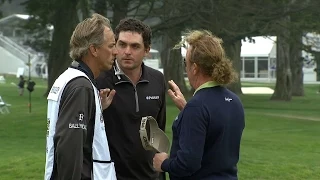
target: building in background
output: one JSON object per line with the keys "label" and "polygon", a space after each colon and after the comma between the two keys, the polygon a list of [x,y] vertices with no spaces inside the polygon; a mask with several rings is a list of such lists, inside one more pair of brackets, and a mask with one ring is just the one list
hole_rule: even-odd
{"label": "building in background", "polygon": [[[240,74],[241,80],[246,81],[253,81],[268,82],[275,81],[276,79],[276,37],[253,37],[255,42],[242,41],[241,52],[241,69]],[[302,57],[304,65],[303,68],[304,82],[317,82],[317,75],[315,71],[316,65],[313,55],[302,50]],[[309,35],[309,39],[314,39],[316,36]],[[303,37],[303,42],[306,46],[308,44]],[[317,44],[313,44],[314,47]]]}
{"label": "building in background", "polygon": [[163,73],[162,62],[161,64],[161,59],[159,51],[154,49],[150,49],[149,54],[145,57],[144,61],[143,61],[145,65],[146,65]]}
{"label": "building in background", "polygon": [[0,12],[2,13],[3,17],[6,17],[13,14],[26,14],[26,10],[24,6],[21,4],[23,3],[27,1],[28,0],[13,0],[9,1],[4,1],[3,3],[0,7]]}
{"label": "building in background", "polygon": [[[25,44],[29,37],[28,35],[22,27],[24,23],[28,20],[29,16],[21,14],[13,14],[0,19],[0,74],[13,74],[18,76],[20,75],[29,76],[29,69],[30,67],[31,76],[36,77],[47,78],[48,74],[46,58],[42,52],[38,52],[34,50],[29,46]],[[28,65],[30,60],[30,66]]]}

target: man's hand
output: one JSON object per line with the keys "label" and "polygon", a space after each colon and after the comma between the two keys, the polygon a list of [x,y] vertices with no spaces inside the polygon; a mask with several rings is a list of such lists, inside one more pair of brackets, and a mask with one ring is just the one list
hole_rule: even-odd
{"label": "man's hand", "polygon": [[116,92],[115,90],[111,90],[107,88],[108,89],[101,89],[100,92],[101,102],[102,110],[104,110],[109,107],[112,102],[114,96]]}
{"label": "man's hand", "polygon": [[161,166],[163,162],[163,161],[169,157],[167,153],[161,152],[163,153],[156,153],[153,159],[153,165],[154,169],[158,172],[163,172],[162,168],[161,170]]}
{"label": "man's hand", "polygon": [[183,94],[181,92],[179,88],[175,83],[173,80],[169,80],[171,81],[168,81],[168,83],[171,88],[171,89],[168,90],[168,94],[171,98],[175,104],[177,108],[181,111],[185,106],[187,102],[186,101]]}

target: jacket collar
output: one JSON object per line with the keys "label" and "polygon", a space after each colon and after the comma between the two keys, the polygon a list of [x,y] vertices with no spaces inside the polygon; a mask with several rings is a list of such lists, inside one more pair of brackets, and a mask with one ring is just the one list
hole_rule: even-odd
{"label": "jacket collar", "polygon": [[92,71],[88,66],[88,65],[84,63],[84,62],[80,60],[81,61],[74,61],[72,62],[70,67],[73,68],[77,69],[81,71],[87,75],[92,83],[96,86],[96,82],[94,78],[93,72]]}
{"label": "jacket collar", "polygon": [[[128,78],[120,67],[116,59],[113,67],[114,73],[114,74],[116,77],[118,81],[130,81],[130,79]],[[147,69],[144,63],[142,63],[141,67],[142,69],[139,81],[149,81]]]}

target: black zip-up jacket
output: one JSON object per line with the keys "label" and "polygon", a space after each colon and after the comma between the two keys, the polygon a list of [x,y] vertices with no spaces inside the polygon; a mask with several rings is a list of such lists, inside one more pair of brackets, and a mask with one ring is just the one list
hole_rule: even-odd
{"label": "black zip-up jacket", "polygon": [[[93,88],[89,80],[84,77],[78,77],[71,80],[66,86],[62,94],[60,102],[58,118],[56,126],[56,131],[54,137],[54,164],[51,179],[56,180],[68,179],[69,180],[91,180],[92,165],[92,147],[95,119],[95,101]],[[87,65],[80,61],[78,66],[77,63],[73,62],[76,66],[69,66],[84,72],[89,78],[94,83],[93,74]],[[68,123],[79,123],[80,113],[83,118],[82,122],[86,125],[87,129],[77,128],[70,128]]]}
{"label": "black zip-up jacket", "polygon": [[103,113],[109,145],[111,157],[115,163],[115,167],[118,180],[153,180],[157,179],[159,174],[154,171],[152,164],[152,160],[154,156],[154,152],[144,150],[144,149],[140,140],[139,132],[141,119],[144,116],[152,116],[157,120],[159,127],[163,130],[165,130],[166,117],[166,103],[165,99],[166,89],[163,73],[142,64],[142,74],[140,79],[136,85],[132,84],[130,80],[123,74],[119,75],[115,75],[115,72],[120,72],[116,65],[111,70],[102,73],[97,79],[98,89],[108,88],[116,90],[116,94],[110,106]]}

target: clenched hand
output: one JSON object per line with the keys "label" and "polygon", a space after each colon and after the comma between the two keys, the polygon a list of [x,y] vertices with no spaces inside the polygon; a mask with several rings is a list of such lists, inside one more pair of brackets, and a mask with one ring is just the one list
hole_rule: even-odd
{"label": "clenched hand", "polygon": [[162,168],[161,170],[161,166],[163,162],[163,161],[169,157],[167,153],[161,152],[163,153],[156,153],[153,159],[153,165],[154,169],[158,172],[163,172]]}

